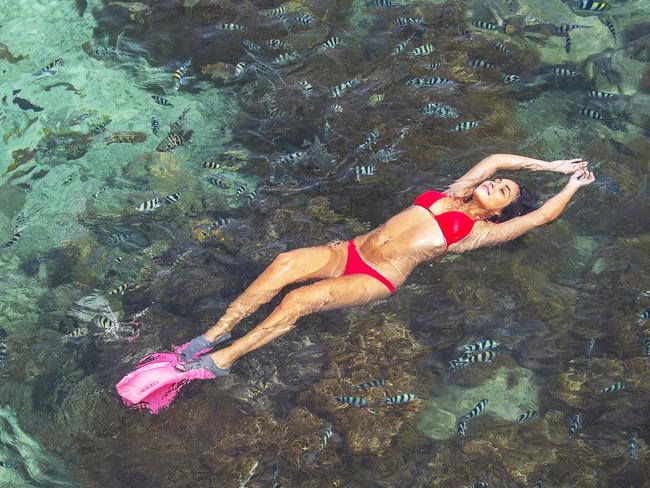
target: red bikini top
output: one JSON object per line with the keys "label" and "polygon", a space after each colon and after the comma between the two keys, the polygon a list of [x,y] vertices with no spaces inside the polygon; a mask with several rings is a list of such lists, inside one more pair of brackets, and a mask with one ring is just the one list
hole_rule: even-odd
{"label": "red bikini top", "polygon": [[464,213],[459,211],[450,211],[437,215],[432,213],[429,207],[442,198],[447,196],[439,191],[431,190],[423,193],[418,196],[413,203],[413,205],[420,206],[428,210],[436,220],[442,232],[448,246],[461,240],[471,232],[475,221]]}

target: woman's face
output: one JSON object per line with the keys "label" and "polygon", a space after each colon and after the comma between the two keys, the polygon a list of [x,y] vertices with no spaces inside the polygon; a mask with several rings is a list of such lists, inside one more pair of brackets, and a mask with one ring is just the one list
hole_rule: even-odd
{"label": "woman's face", "polygon": [[482,207],[491,210],[500,210],[507,206],[519,196],[520,192],[519,186],[513,180],[505,179],[496,179],[494,180],[487,180],[473,190],[472,199]]}

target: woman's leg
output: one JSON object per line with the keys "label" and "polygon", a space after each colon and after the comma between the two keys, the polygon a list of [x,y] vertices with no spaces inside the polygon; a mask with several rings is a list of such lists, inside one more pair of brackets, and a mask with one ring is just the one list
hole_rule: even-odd
{"label": "woman's leg", "polygon": [[267,303],[286,285],[311,279],[322,279],[340,276],[344,270],[347,251],[345,243],[334,243],[328,245],[297,249],[279,254],[260,276],[240,295],[230,304],[224,314],[215,325],[202,335],[209,341],[213,341],[232,329],[240,321],[254,312],[263,304]]}
{"label": "woman's leg", "polygon": [[282,335],[293,329],[297,320],[301,317],[315,312],[365,304],[372,301],[389,296],[390,292],[383,284],[374,278],[361,274],[356,274],[323,280],[313,284],[295,289],[288,293],[279,305],[266,319],[250,332],[236,341],[231,346],[219,350],[211,354],[212,359],[219,368],[228,368],[238,359],[244,355],[267,344]]}

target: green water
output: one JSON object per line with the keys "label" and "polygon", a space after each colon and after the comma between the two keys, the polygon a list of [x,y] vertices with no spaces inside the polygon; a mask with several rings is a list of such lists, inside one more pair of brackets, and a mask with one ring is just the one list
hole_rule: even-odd
{"label": "green water", "polygon": [[[547,486],[648,487],[648,378],[650,363],[643,350],[650,323],[636,325],[638,315],[650,305],[649,252],[650,8],[644,0],[613,1],[602,14],[586,13],[559,1],[417,1],[396,9],[372,8],[363,1],[299,1],[286,3],[291,29],[258,13],[281,2],[158,1],[149,3],[0,0],[0,244],[1,273],[0,326],[6,333],[6,357],[0,385],[0,486],[169,487],[210,486],[271,486],[278,465],[277,481],[287,487],[462,487],[483,480],[494,486],[528,487],[541,477]],[[145,354],[184,342],[212,324],[279,252],[359,236],[409,205],[421,190],[444,187],[483,157],[496,151],[550,160],[583,157],[591,162],[598,180],[578,194],[560,219],[508,244],[420,265],[395,295],[367,306],[307,316],[291,333],[240,360],[228,377],[187,386],[170,407],[156,416],[124,408],[113,386]],[[407,405],[364,409],[340,408],[331,397],[356,394],[353,385],[377,376],[389,380],[385,394],[414,393],[420,400]],[[447,362],[457,356],[457,347],[483,337],[501,341],[496,360],[447,375]],[[374,150],[395,143],[396,159],[377,163],[374,175],[355,178],[352,167],[370,163],[354,150],[375,127],[381,136]],[[447,130],[458,121],[422,116],[426,102],[447,103],[481,126],[458,135]],[[509,174],[545,199],[563,187],[567,177],[549,173]],[[263,46],[272,37],[288,42],[301,59],[283,68],[269,63],[284,50],[243,51],[243,39]],[[190,142],[165,153],[155,149],[187,107],[184,129],[193,131]],[[491,400],[485,412],[471,422],[462,448],[456,437],[456,420],[483,398]],[[414,76],[441,76],[456,82],[450,87],[414,90],[402,82]],[[413,32],[409,50],[431,41],[435,53],[422,59],[389,54]],[[280,296],[241,323],[232,333],[239,338],[263,319],[279,302]],[[564,37],[525,27],[539,24],[584,26],[570,31],[571,49],[567,54]],[[180,201],[144,214],[136,209],[143,202],[180,192]],[[274,167],[276,158],[312,147],[310,162]],[[330,97],[331,88],[357,76],[363,84],[337,100]],[[474,28],[473,21],[498,22],[494,12],[512,27],[505,33]],[[319,435],[328,422],[335,433],[310,464],[303,454],[319,450]],[[331,36],[341,36],[343,44],[320,56],[312,49]],[[423,16],[424,27],[395,29],[394,18]],[[186,84],[174,89],[173,71],[191,57]],[[513,418],[532,407],[539,412],[536,421],[516,426]],[[91,323],[97,312],[120,324],[106,331]],[[225,22],[248,26],[248,32],[216,32],[214,26]],[[624,378],[626,390],[599,396],[594,392]],[[137,143],[107,143],[117,132],[133,132]],[[498,69],[470,70],[467,59],[485,59]],[[581,412],[585,425],[570,439],[569,420]],[[580,115],[584,108],[612,115],[611,123]],[[550,76],[553,66],[577,71],[573,78]],[[227,217],[234,220],[222,229],[206,231],[207,224]],[[294,24],[299,14],[314,16],[312,27]],[[616,93],[611,99],[587,97],[588,90]],[[521,82],[503,84],[501,73],[519,74]],[[242,76],[231,76],[239,60],[249,63]],[[124,283],[133,284],[123,295],[107,293]],[[629,432],[636,432],[637,449],[629,455]],[[492,48],[496,40],[513,50],[508,55]],[[252,199],[234,198],[243,183]],[[164,96],[173,106],[158,105],[151,95]],[[373,389],[369,399],[380,400],[385,390]],[[160,123],[158,136],[151,131],[152,117]],[[136,316],[142,324],[137,331],[128,323]],[[218,170],[204,168],[205,161],[221,164]],[[592,355],[585,354],[590,339],[596,340]],[[614,24],[616,41],[603,21]],[[226,180],[226,189],[207,180]],[[435,71],[421,65],[441,62]],[[307,95],[299,81],[313,86]],[[462,36],[470,28],[474,42]]]}

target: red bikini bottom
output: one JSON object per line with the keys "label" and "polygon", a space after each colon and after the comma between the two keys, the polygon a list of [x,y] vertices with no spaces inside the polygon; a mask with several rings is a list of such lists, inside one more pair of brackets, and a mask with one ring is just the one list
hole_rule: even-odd
{"label": "red bikini bottom", "polygon": [[364,274],[376,279],[386,286],[392,294],[395,290],[394,285],[386,278],[377,271],[364,262],[360,256],[352,239],[348,243],[348,254],[345,269],[343,275]]}

